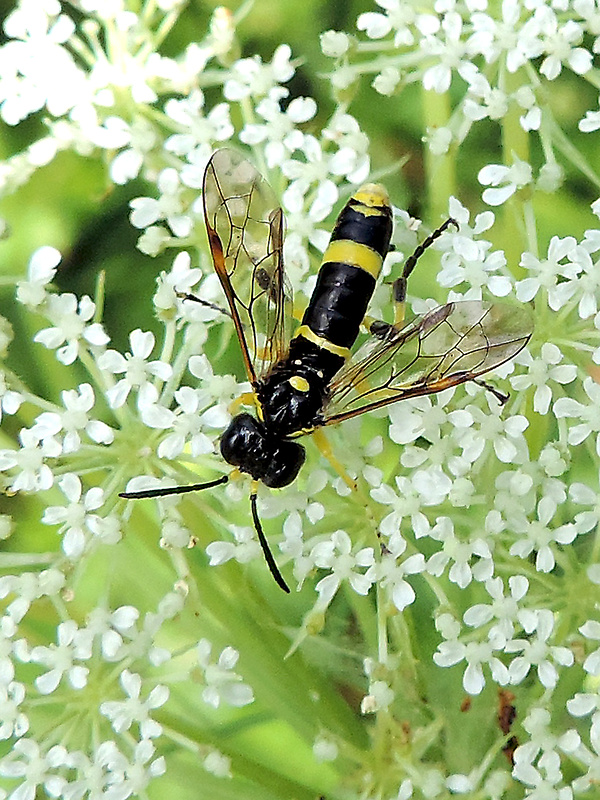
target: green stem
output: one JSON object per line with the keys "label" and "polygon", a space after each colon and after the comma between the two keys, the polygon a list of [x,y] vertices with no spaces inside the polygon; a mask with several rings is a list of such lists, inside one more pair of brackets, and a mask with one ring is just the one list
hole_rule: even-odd
{"label": "green stem", "polygon": [[[455,151],[451,148],[445,154],[435,154],[426,146],[424,155],[425,169],[425,178],[427,190],[428,209],[431,220],[437,220],[448,215],[448,198],[456,193]],[[424,126],[427,131],[446,126],[450,118],[451,112],[449,96],[447,92],[442,94],[431,91],[423,91],[423,108]]]}

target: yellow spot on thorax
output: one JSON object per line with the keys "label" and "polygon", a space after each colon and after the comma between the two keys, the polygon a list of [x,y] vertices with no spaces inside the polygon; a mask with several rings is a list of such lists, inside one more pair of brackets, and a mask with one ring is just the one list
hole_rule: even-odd
{"label": "yellow spot on thorax", "polygon": [[308,381],[303,376],[295,375],[288,379],[290,384],[296,391],[307,393],[310,389],[310,385]]}

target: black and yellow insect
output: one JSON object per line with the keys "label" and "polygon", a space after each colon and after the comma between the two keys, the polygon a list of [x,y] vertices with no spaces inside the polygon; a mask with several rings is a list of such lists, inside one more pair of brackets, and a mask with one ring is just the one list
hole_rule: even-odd
{"label": "black and yellow insect", "polygon": [[[475,379],[515,356],[525,346],[533,331],[527,307],[492,304],[481,301],[451,302],[409,322],[402,321],[407,279],[421,254],[453,220],[449,220],[428,238],[406,262],[401,277],[395,282],[396,322],[390,323],[364,318],[389,247],[392,231],[392,211],[386,190],[378,184],[365,184],[350,198],[338,217],[318,275],[317,282],[299,327],[291,338],[292,300],[283,265],[284,218],[268,185],[250,162],[236,152],[225,148],[212,155],[205,172],[203,188],[204,215],[213,261],[230,308],[250,385],[255,414],[238,413],[220,439],[220,450],[226,462],[253,479],[250,497],[254,525],[271,572],[282,590],[289,591],[266,541],[257,510],[257,482],[277,489],[293,482],[305,460],[305,449],[295,439],[311,432],[319,437],[319,429],[400,400],[432,393]],[[206,489],[226,482],[229,474],[207,483],[123,493],[124,498],[153,497]],[[368,332],[365,342],[354,354],[350,354],[362,324]]]}

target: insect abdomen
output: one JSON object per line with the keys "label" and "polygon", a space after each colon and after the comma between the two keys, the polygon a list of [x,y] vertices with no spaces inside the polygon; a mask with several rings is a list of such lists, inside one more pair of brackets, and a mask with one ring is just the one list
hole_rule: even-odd
{"label": "insect abdomen", "polygon": [[357,191],[340,213],[335,226],[318,275],[317,283],[297,334],[317,343],[324,349],[339,353],[339,348],[350,348],[356,339],[360,326],[373,292],[384,258],[388,251],[392,230],[392,214],[387,192],[382,186],[375,184],[366,184]]}
{"label": "insect abdomen", "polygon": [[316,286],[295,337],[291,341],[288,355],[272,367],[270,373],[256,388],[266,427],[282,436],[288,436],[309,430],[318,424],[330,381],[347,360],[374,289],[384,258],[388,251],[392,228],[392,214],[386,189],[376,184],[367,184],[357,191],[339,215],[319,272]]}

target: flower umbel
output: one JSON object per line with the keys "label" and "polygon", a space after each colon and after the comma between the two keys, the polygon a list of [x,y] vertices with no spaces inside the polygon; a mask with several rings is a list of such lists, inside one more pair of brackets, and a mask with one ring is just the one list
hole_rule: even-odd
{"label": "flower umbel", "polygon": [[[344,31],[320,30],[321,16],[290,1],[266,19],[259,8],[216,9],[208,23],[181,1],[13,0],[4,20],[0,58],[0,118],[4,126],[0,234],[4,250],[0,328],[0,479],[4,488],[0,524],[0,798],[179,798],[232,796],[401,800],[465,796],[486,800],[574,800],[593,795],[600,773],[600,649],[598,531],[600,516],[600,244],[597,157],[600,15],[593,0],[518,3],[376,0]],[[329,463],[305,436],[306,462],[293,484],[273,492],[224,465],[218,439],[245,403],[256,413],[235,333],[250,342],[258,379],[268,370],[266,330],[282,332],[273,349],[281,356],[309,300],[337,211],[367,181],[385,183],[394,204],[395,234],[360,335],[376,349],[401,325],[444,305],[451,324],[465,308],[502,308],[497,321],[420,330],[403,350],[412,387],[440,388],[325,428]],[[274,192],[268,211],[231,227],[225,258],[242,242],[249,267],[236,260],[227,297],[213,266],[204,220],[203,176],[214,151],[225,146],[254,177],[233,198],[220,183],[215,213],[236,218],[225,198],[244,206],[264,173]],[[478,381],[442,382],[453,359],[465,359],[462,379],[476,377],[503,335],[518,337],[528,305],[534,331],[527,347]],[[248,495],[252,491],[265,536],[292,592],[281,593],[265,569]],[[391,372],[369,371],[370,349],[352,393],[377,400],[392,384]],[[389,291],[408,257],[442,226],[408,281],[406,303]],[[122,491],[207,484],[210,490],[128,501]],[[231,296],[248,297],[246,284],[262,289],[241,321],[231,319]],[[289,331],[273,321],[274,288],[287,298]],[[269,277],[284,246],[285,282]],[[286,215],[285,241],[279,223],[278,204]]]}

